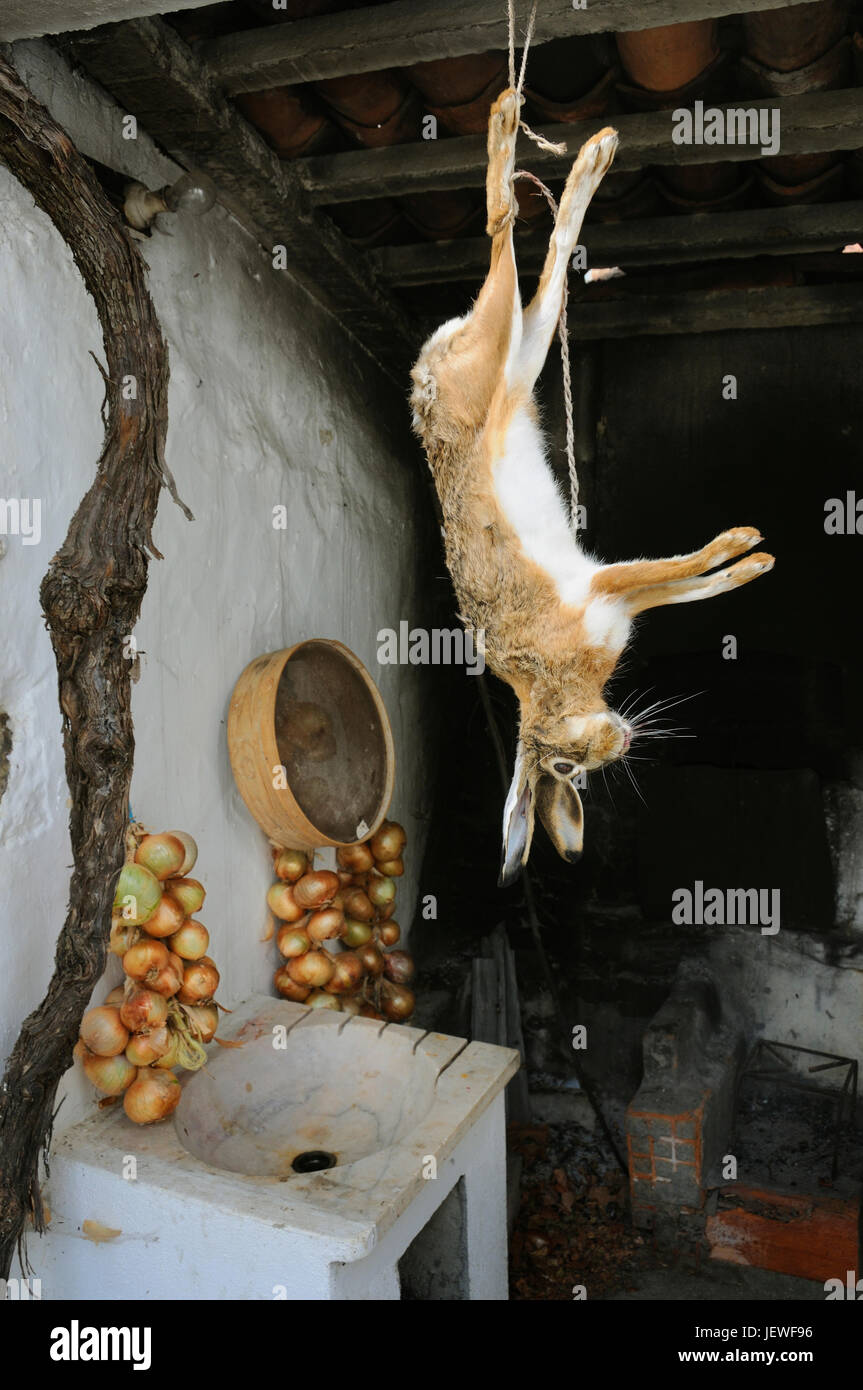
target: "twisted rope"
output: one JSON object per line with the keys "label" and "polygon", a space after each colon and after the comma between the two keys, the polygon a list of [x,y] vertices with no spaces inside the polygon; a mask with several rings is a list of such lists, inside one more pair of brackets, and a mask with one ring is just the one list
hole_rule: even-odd
{"label": "twisted rope", "polygon": [[[578,529],[578,505],[579,487],[575,451],[572,387],[567,321],[568,291],[568,278],[565,278],[561,312],[558,322],[565,414],[565,429],[566,451],[570,490],[570,524],[574,535]],[[509,66],[509,83],[521,102],[528,52],[534,32],[538,0],[534,0],[525,34],[520,69],[517,80],[515,69],[515,15],[514,0],[508,0]],[[566,154],[566,145],[551,142],[535,132],[524,121],[519,120],[520,128],[540,147],[557,154]],[[556,201],[547,186],[536,176],[526,171],[516,171],[513,179],[526,178],[535,183],[544,195],[555,219],[558,212]]]}
{"label": "twisted rope", "polygon": [[[573,404],[567,320],[568,292],[568,279],[565,278],[561,311],[557,326],[560,348],[564,401],[565,407],[566,451],[570,489],[570,524],[574,534],[578,529],[578,508],[579,486],[575,455]],[[535,175],[525,170],[516,170],[513,179],[526,179],[535,183],[545,198],[556,221],[558,209],[556,201],[547,186]]]}

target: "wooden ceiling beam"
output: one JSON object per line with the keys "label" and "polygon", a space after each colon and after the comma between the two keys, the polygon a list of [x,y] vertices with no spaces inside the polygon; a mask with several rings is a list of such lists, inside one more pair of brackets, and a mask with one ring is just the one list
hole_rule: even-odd
{"label": "wooden ceiling beam", "polygon": [[[387,3],[236,33],[198,43],[197,48],[215,80],[230,92],[251,91],[463,55],[507,47],[506,7],[501,0],[437,0],[433,3],[419,3],[415,0],[393,0]],[[538,12],[534,44],[568,36],[634,30],[732,14],[787,8],[796,0],[649,0],[591,0],[582,8],[574,8],[572,0],[543,0]],[[530,8],[525,0],[517,0],[517,28],[523,34]]]}
{"label": "wooden ceiling beam", "polygon": [[[859,242],[863,233],[863,200],[856,201],[634,220],[628,222],[587,224],[581,233],[590,266],[620,265],[623,269],[771,255],[784,255],[841,249],[845,244]],[[462,281],[481,282],[488,268],[489,246],[488,238],[468,238],[453,241],[381,248],[368,254],[384,282],[403,287]],[[530,275],[540,272],[547,244],[547,233],[516,241],[516,257],[521,274]]]}
{"label": "wooden ceiling beam", "polygon": [[59,44],[159,143],[182,165],[202,168],[216,181],[220,201],[268,248],[285,245],[289,271],[315,299],[333,312],[351,335],[400,384],[416,349],[416,335],[406,315],[390,298],[363,252],[352,246],[327,216],[312,206],[291,164],[283,163],[212,82],[200,60],[169,26],[159,19],[145,19],[101,27],[66,37]]}
{"label": "wooden ceiling beam", "polygon": [[[471,135],[320,156],[294,161],[298,178],[315,204],[331,204],[430,191],[484,187],[487,158],[485,135]],[[631,171],[650,165],[676,166],[762,159],[759,146],[672,143],[672,112],[667,111],[603,116],[577,122],[542,126],[539,131],[552,141],[566,141],[569,152],[563,157],[525,142],[522,155],[529,168],[547,180],[564,179],[580,144],[605,123],[613,124],[621,136],[613,171]],[[863,148],[863,96],[858,89],[825,91],[790,97],[708,103],[711,109],[779,109],[780,156]]]}
{"label": "wooden ceiling beam", "polygon": [[589,304],[582,302],[572,307],[569,320],[571,338],[580,341],[647,336],[761,329],[794,328],[863,323],[863,284],[829,284],[782,288],[774,287],[682,293],[667,295],[639,295]]}
{"label": "wooden ceiling beam", "polygon": [[116,22],[163,13],[168,7],[172,11],[197,9],[209,4],[212,0],[37,0],[0,0],[0,41],[11,41],[91,28],[111,22]]}

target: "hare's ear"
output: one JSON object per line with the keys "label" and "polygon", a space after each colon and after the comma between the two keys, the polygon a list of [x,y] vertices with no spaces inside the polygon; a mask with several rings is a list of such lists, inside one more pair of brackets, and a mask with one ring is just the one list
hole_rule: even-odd
{"label": "hare's ear", "polygon": [[543,774],[539,780],[536,793],[536,808],[546,831],[559,855],[570,862],[577,862],[582,855],[584,821],[582,803],[578,792],[572,780],[565,782]]}
{"label": "hare's ear", "polygon": [[534,819],[534,799],[532,778],[528,776],[527,761],[523,745],[518,743],[514,774],[504,808],[502,861],[498,883],[499,887],[507,887],[513,882],[528,856],[532,839]]}

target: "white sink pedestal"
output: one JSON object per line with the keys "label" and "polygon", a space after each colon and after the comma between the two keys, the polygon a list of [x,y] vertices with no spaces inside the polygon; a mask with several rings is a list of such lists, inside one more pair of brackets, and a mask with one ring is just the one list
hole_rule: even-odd
{"label": "white sink pedestal", "polygon": [[[234,1049],[211,1048],[206,1071],[187,1077],[175,1120],[143,1128],[129,1122],[118,1104],[61,1134],[53,1147],[47,1197],[52,1219],[47,1235],[28,1240],[30,1259],[44,1299],[393,1300],[506,1300],[507,1282],[504,1087],[519,1065],[512,1050],[257,996],[235,1010],[221,1034],[244,1044]],[[320,1149],[334,1156],[336,1165],[311,1174],[293,1171],[297,1154]],[[85,1221],[118,1233],[94,1241]]]}

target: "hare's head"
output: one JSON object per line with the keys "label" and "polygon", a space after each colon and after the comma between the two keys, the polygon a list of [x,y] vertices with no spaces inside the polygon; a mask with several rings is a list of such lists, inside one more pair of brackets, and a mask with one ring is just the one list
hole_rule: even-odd
{"label": "hare's head", "polygon": [[622,757],[629,747],[633,728],[620,716],[601,704],[583,714],[554,717],[541,705],[524,708],[513,779],[504,809],[501,887],[511,883],[527,859],[531,845],[535,812],[539,817],[560,856],[573,863],[580,858],[583,845],[583,809],[577,785],[584,785],[582,776]]}

